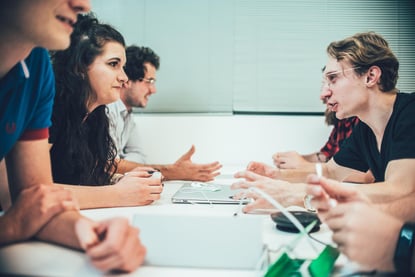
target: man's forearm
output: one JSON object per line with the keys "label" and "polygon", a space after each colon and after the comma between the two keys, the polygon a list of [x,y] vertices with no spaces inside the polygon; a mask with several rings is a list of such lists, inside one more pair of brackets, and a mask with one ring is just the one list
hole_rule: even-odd
{"label": "man's forearm", "polygon": [[142,166],[150,166],[148,165],[141,164],[123,159],[119,159],[117,165],[117,169],[116,173],[125,174],[125,173],[133,170],[134,168]]}
{"label": "man's forearm", "polygon": [[408,221],[415,222],[415,216],[414,212],[415,208],[415,195],[413,194],[412,194],[405,197],[391,201],[387,202],[383,202],[375,203],[376,206],[385,212],[401,219],[404,221]]}
{"label": "man's forearm", "polygon": [[75,232],[75,224],[82,215],[76,211],[68,211],[59,214],[53,218],[40,230],[36,236],[40,240],[66,246],[69,247],[79,249],[81,248]]}
{"label": "man's forearm", "polygon": [[[375,182],[377,183],[360,184],[355,187],[361,192],[367,196],[374,204],[381,203],[391,203],[399,199],[404,199],[410,195],[412,195],[412,199],[415,199],[415,194],[404,190],[404,189],[397,184],[394,184],[390,182]],[[396,203],[395,205],[400,206],[400,203]]]}
{"label": "man's forearm", "polygon": [[120,159],[118,163],[117,173],[119,173],[123,174],[141,166],[150,167],[160,171],[166,180],[170,180],[181,179],[178,177],[182,177],[182,173],[173,168],[173,165],[150,164],[140,164],[130,161],[122,159]]}
{"label": "man's forearm", "polygon": [[2,245],[6,245],[20,240],[14,229],[14,221],[10,216],[4,215],[0,217],[0,227],[1,225],[0,232],[0,246]]}

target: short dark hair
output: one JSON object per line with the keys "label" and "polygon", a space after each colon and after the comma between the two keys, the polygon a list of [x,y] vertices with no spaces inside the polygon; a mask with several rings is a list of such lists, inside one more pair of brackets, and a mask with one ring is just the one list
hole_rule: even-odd
{"label": "short dark hair", "polygon": [[141,47],[133,45],[126,48],[126,56],[127,60],[124,69],[127,75],[129,80],[136,81],[144,78],[146,70],[145,63],[148,63],[154,66],[158,71],[160,64],[160,58],[151,48],[147,47]]}

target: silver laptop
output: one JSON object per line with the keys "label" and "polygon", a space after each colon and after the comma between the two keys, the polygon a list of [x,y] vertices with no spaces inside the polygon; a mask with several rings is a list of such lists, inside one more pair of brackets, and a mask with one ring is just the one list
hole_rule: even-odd
{"label": "silver laptop", "polygon": [[233,196],[243,190],[232,190],[229,185],[224,185],[213,183],[192,182],[185,184],[173,195],[171,199],[173,203],[179,203],[190,204],[194,203],[203,204],[248,204],[251,200],[246,198],[244,199],[234,199]]}
{"label": "silver laptop", "polygon": [[133,218],[133,225],[140,229],[140,239],[147,250],[145,265],[182,267],[237,269],[259,269],[264,261],[264,246],[262,235],[263,217],[256,215],[241,215],[235,216],[231,215],[205,214],[201,215],[193,213],[185,215],[171,214],[135,214]]}

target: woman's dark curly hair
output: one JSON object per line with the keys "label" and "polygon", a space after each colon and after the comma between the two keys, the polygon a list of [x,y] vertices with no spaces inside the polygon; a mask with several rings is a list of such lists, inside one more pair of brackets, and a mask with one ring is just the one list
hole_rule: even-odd
{"label": "woman's dark curly hair", "polygon": [[109,132],[109,120],[106,113],[106,105],[101,105],[88,114],[87,104],[96,100],[96,96],[93,92],[90,85],[87,72],[89,66],[94,62],[95,58],[103,52],[103,48],[107,42],[117,42],[125,46],[124,38],[119,32],[109,25],[99,23],[93,14],[79,15],[72,34],[70,47],[63,51],[50,52],[56,81],[56,93],[52,119],[51,136],[50,140],[53,145],[51,150],[52,168],[55,182],[90,185],[108,185],[116,169],[116,148]]}

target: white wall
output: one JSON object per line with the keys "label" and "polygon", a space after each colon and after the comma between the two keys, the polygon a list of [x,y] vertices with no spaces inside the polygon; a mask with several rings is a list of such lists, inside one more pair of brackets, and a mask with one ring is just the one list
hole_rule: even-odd
{"label": "white wall", "polygon": [[234,115],[171,115],[137,114],[135,116],[140,129],[142,145],[147,157],[147,163],[171,163],[178,159],[193,143],[196,147],[196,152],[192,161],[203,163],[217,160],[224,164],[237,165],[245,164],[252,160],[272,163],[271,155],[276,151],[297,150],[301,153],[308,153],[316,151],[327,141],[331,128],[324,124],[324,116],[256,116]]}

